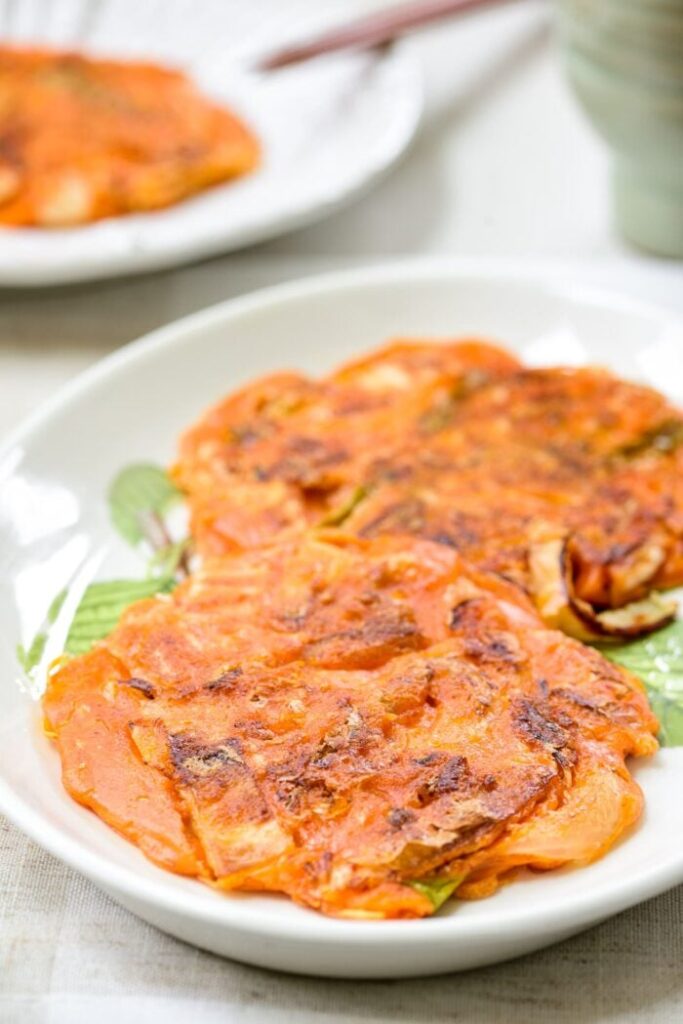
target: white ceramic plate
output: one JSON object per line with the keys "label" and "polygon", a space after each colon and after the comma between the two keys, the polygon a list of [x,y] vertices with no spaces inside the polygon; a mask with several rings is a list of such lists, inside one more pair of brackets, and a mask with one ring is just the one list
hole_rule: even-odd
{"label": "white ceramic plate", "polygon": [[[500,339],[533,363],[597,361],[662,388],[683,400],[683,324],[662,311],[612,297],[555,287],[526,277],[438,264],[389,267],[319,278],[255,294],[184,319],[127,348],[79,378],[15,434],[0,457],[0,809],[43,846],[87,876],[126,907],[170,933],[218,953],[260,965],[304,973],[356,977],[409,976],[470,967],[515,956],[567,936],[683,880],[683,801],[683,748],[668,748],[635,770],[648,798],[644,820],[631,836],[594,866],[519,880],[485,901],[449,904],[437,917],[421,921],[355,922],[332,920],[273,896],[223,896],[196,882],[164,873],[67,796],[60,785],[57,755],[41,733],[39,709],[28,687],[19,680],[14,645],[35,635],[53,596],[66,584],[93,576],[126,575],[130,553],[112,535],[103,498],[114,471],[134,459],[170,460],[179,431],[222,393],[257,374],[286,366],[319,372],[394,335],[480,335]],[[63,636],[50,639],[45,659],[59,652]]]}
{"label": "white ceramic plate", "polygon": [[252,58],[292,38],[301,39],[330,22],[351,18],[355,10],[367,10],[367,0],[326,0],[325,7],[301,0],[143,0],[0,0],[0,38],[28,44],[41,43],[81,49],[96,54],[157,59],[185,69],[207,94],[234,107],[256,129],[264,147],[263,166],[254,174],[208,191],[163,211],[119,217],[68,230],[0,229],[0,285],[47,285],[157,269],[245,246],[321,218],[370,187],[390,168],[411,141],[421,113],[422,91],[419,69],[402,46],[376,53],[337,55],[267,76],[248,72]]}

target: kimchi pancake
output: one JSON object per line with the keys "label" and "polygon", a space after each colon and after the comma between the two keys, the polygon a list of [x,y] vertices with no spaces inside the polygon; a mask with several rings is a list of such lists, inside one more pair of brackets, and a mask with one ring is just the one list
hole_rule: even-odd
{"label": "kimchi pancake", "polygon": [[683,582],[683,416],[658,393],[595,368],[526,370],[485,345],[424,343],[389,347],[318,382],[289,375],[265,379],[227,399],[184,436],[174,476],[188,495],[197,545],[204,554],[245,547],[329,521],[362,536],[409,533],[452,546],[476,564],[505,574],[533,595],[546,621],[586,639],[636,635],[661,624],[672,616],[673,606],[650,597],[652,591]]}
{"label": "kimchi pancake", "polygon": [[474,896],[492,891],[504,876],[527,864],[542,867],[590,860],[604,852],[639,815],[641,796],[624,763],[627,755],[653,753],[657,725],[638,681],[597,653],[544,626],[519,587],[468,566],[453,549],[426,540],[391,537],[363,541],[331,531],[208,561],[195,576],[169,594],[132,605],[112,634],[92,650],[56,666],[43,701],[47,723],[59,749],[66,789],[160,864],[227,889],[277,891],[327,913],[355,917],[413,917],[434,912],[428,886],[437,879]]}
{"label": "kimchi pancake", "polygon": [[247,660],[273,666],[299,661],[324,669],[372,669],[399,654],[423,649],[450,637],[452,629],[449,607],[482,589],[486,597],[478,613],[483,623],[501,607],[521,624],[536,621],[535,611],[526,598],[508,583],[465,566],[455,551],[417,538],[382,537],[371,541],[352,537],[337,530],[325,530],[234,556],[210,559],[170,595],[137,603],[124,613],[117,629],[104,643],[115,657],[126,658],[134,677],[144,677],[149,685],[183,697],[210,681],[216,690],[231,683],[233,672]]}
{"label": "kimchi pancake", "polygon": [[[345,528],[365,536],[405,531],[450,544],[480,566],[503,573],[530,592],[551,621],[593,638],[631,634],[660,624],[673,614],[673,605],[643,602],[653,590],[683,582],[683,415],[649,388],[619,380],[603,370],[587,369],[525,370],[469,396],[452,423],[418,450],[397,452],[392,462],[395,480],[386,480],[384,459],[363,479],[368,498],[351,513]],[[552,590],[555,580],[555,606],[567,613],[564,618],[544,600],[544,590]],[[556,566],[549,565],[543,554],[557,552]]]}
{"label": "kimchi pancake", "polygon": [[259,145],[253,134],[234,114],[203,97],[182,73],[147,63],[92,59],[74,53],[1,46],[0,51],[0,225],[54,227],[79,224],[122,213],[151,210],[170,205],[205,188],[252,170],[259,161]]}
{"label": "kimchi pancake", "polygon": [[363,483],[384,457],[421,442],[435,423],[445,424],[468,395],[490,381],[500,379],[519,369],[519,361],[494,346],[475,341],[436,344],[409,340],[395,342],[319,381],[294,373],[275,374],[247,385],[214,407],[181,438],[179,458],[171,473],[190,498],[193,537],[202,554],[218,554],[262,544],[290,531],[296,532],[316,524],[339,525],[364,496]]}

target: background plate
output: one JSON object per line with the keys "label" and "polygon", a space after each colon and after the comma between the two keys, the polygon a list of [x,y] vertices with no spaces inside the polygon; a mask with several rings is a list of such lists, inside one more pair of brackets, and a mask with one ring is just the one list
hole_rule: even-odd
{"label": "background plate", "polygon": [[307,0],[105,0],[0,0],[0,41],[50,44],[101,55],[149,58],[176,65],[189,73],[206,93],[233,106],[255,128],[264,146],[263,164],[255,174],[215,188],[162,211],[115,218],[68,230],[0,229],[0,285],[48,285],[163,268],[263,240],[323,217],[372,185],[394,163],[408,145],[420,119],[423,89],[418,67],[401,46],[376,53],[338,55],[265,76],[247,71],[254,57],[289,39],[300,39],[328,24],[368,10],[368,0],[328,0],[319,6]]}
{"label": "background plate", "polygon": [[[111,357],[73,383],[13,436],[0,457],[0,810],[51,852],[82,872],[129,909],[171,933],[210,950],[255,964],[304,973],[351,977],[402,977],[470,967],[518,955],[562,938],[683,880],[683,802],[671,796],[683,788],[683,748],[668,748],[635,770],[648,798],[644,818],[632,835],[598,863],[583,869],[531,877],[512,884],[485,901],[449,904],[437,917],[418,921],[358,922],[331,920],[276,897],[220,895],[199,883],[163,872],[67,796],[60,785],[58,757],[41,732],[39,709],[29,686],[19,678],[14,645],[29,640],[42,622],[53,595],[76,577],[126,575],[131,554],[117,542],[107,521],[104,496],[114,472],[132,459],[170,460],[179,431],[222,393],[254,375],[285,366],[319,372],[396,334],[457,336],[478,334],[504,342],[533,363],[598,362],[662,388],[679,401],[683,399],[683,324],[666,312],[602,294],[555,287],[513,272],[429,263],[387,267],[319,278],[263,292],[210,309],[166,328]],[[58,652],[61,640],[58,634],[49,641],[45,659]]]}

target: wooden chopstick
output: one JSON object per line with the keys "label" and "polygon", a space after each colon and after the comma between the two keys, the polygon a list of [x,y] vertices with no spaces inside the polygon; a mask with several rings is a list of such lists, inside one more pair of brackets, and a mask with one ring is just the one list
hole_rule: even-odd
{"label": "wooden chopstick", "polygon": [[268,71],[303,62],[322,55],[345,49],[364,49],[386,44],[406,33],[436,21],[510,0],[421,0],[385,10],[338,27],[308,41],[286,47],[263,58],[256,65],[257,70]]}

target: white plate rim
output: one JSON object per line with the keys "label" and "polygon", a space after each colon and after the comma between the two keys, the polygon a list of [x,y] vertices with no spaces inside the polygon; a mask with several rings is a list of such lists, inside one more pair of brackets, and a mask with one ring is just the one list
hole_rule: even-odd
{"label": "white plate rim", "polygon": [[[0,466],[8,453],[94,383],[176,342],[181,343],[187,334],[274,304],[366,286],[429,279],[435,276],[520,283],[538,286],[574,301],[594,303],[672,321],[683,329],[683,321],[675,312],[663,306],[626,297],[610,289],[580,285],[569,286],[539,270],[512,268],[504,261],[436,259],[411,259],[340,271],[334,271],[263,289],[217,304],[170,323],[121,348],[74,378],[9,435],[0,449]],[[261,910],[244,915],[244,903],[221,896],[214,901],[195,901],[191,891],[169,891],[161,868],[159,882],[138,879],[133,870],[121,867],[67,835],[36,812],[0,776],[0,812],[43,848],[108,891],[114,890],[134,901],[152,903],[194,922],[212,921],[251,935],[318,943],[335,947],[345,943],[364,945],[382,944],[397,948],[419,939],[430,942],[444,940],[457,933],[459,940],[476,939],[491,933],[491,918],[433,917],[415,921],[383,921],[359,922],[327,918],[314,912],[298,918],[295,925]],[[683,882],[683,850],[676,855],[673,843],[671,858],[641,873],[636,883],[631,879],[603,885],[599,893],[584,892],[558,913],[557,903],[541,909],[530,901],[527,909],[496,910],[496,923],[499,928],[531,929],[535,932],[577,930],[586,924],[611,916]]]}
{"label": "white plate rim", "polygon": [[101,378],[131,362],[173,342],[178,335],[220,323],[227,315],[238,317],[267,306],[313,296],[334,290],[355,289],[359,286],[428,279],[436,275],[496,280],[503,278],[508,282],[537,285],[562,294],[571,301],[581,301],[606,306],[618,307],[625,312],[655,317],[683,326],[683,317],[674,309],[663,304],[633,298],[615,289],[596,285],[559,283],[556,274],[534,267],[520,267],[505,260],[474,257],[418,257],[411,256],[339,270],[328,270],[281,283],[251,290],[244,294],[213,303],[152,330],[111,352],[64,384],[37,410],[23,419],[0,443],[0,466],[10,450],[27,437],[44,421]]}

